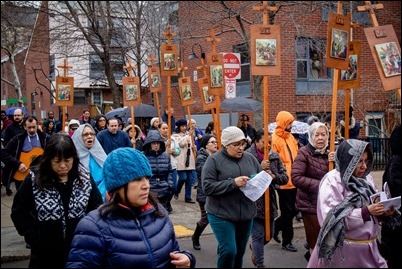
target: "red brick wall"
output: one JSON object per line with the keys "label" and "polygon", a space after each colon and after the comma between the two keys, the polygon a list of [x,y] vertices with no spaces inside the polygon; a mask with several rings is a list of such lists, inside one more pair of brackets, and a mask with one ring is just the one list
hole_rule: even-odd
{"label": "red brick wall", "polygon": [[[299,36],[326,38],[327,32],[327,22],[321,21],[321,11],[317,2],[300,1],[297,5],[287,5],[282,1],[277,1],[277,6],[283,4],[275,16],[275,24],[281,25],[281,76],[269,76],[269,122],[274,121],[278,112],[285,109],[293,114],[297,112],[313,112],[318,110],[331,112],[332,95],[323,96],[295,95],[295,36]],[[230,25],[235,25],[238,30],[239,26],[233,14],[230,19],[226,19],[223,24],[213,23],[213,12],[206,11],[201,7],[205,7],[210,11],[214,11],[217,18],[222,8],[218,2],[179,1],[179,33],[182,39],[182,44],[186,47],[187,51],[191,51],[191,46],[196,43],[200,43],[206,53],[211,51],[211,45],[204,40],[209,34],[210,29],[214,26],[215,32],[222,41],[217,43],[217,52],[233,52],[232,47],[242,40],[236,32],[232,31]],[[358,120],[362,120],[365,112],[372,111],[384,111],[389,101],[390,93],[383,90],[379,76],[364,33],[364,26],[353,30],[353,40],[362,40],[361,64],[362,68],[361,87],[354,90],[354,105],[360,109],[355,109],[355,116]],[[383,2],[384,9],[375,11],[379,25],[392,24],[399,40],[401,36],[400,13],[400,2]],[[260,6],[262,2],[225,1],[235,12],[239,6],[243,6],[240,13],[249,23],[262,24],[262,12],[251,11],[252,6]],[[344,90],[338,91],[337,111],[344,111]],[[192,73],[198,63],[186,62],[189,67],[188,74]],[[191,107],[192,113],[201,113],[200,106],[196,104]],[[248,33],[250,24],[245,23],[244,27]]]}

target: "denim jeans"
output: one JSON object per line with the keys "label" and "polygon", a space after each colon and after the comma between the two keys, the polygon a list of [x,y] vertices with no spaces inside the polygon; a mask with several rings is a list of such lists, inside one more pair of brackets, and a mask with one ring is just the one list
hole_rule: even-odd
{"label": "denim jeans", "polygon": [[227,220],[208,213],[207,215],[211,227],[218,244],[217,257],[217,268],[241,268],[243,263],[243,258],[251,231],[253,223],[253,220],[239,221],[235,221],[237,222]]}
{"label": "denim jeans", "polygon": [[176,169],[172,169],[171,175],[172,175],[173,186],[172,187],[174,192],[176,191],[177,187],[177,171]]}
{"label": "denim jeans", "polygon": [[179,170],[181,171],[177,171],[178,179],[177,187],[175,193],[175,194],[179,194],[180,193],[183,186],[185,183],[185,200],[191,200],[192,198],[191,194],[192,188],[191,179],[192,171],[194,170]]}

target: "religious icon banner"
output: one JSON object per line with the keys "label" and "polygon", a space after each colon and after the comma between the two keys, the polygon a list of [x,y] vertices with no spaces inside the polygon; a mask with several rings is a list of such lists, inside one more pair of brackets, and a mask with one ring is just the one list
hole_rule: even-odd
{"label": "religious icon banner", "polygon": [[161,47],[161,75],[164,76],[177,76],[178,74],[178,52],[177,45],[167,44],[163,44]]}
{"label": "religious icon banner", "polygon": [[401,88],[401,49],[399,43],[392,25],[385,25],[383,26],[365,28],[364,31],[380,77],[383,87],[385,91],[393,90]]}
{"label": "religious icon banner", "polygon": [[160,92],[162,88],[161,85],[161,79],[159,67],[154,66],[148,68],[148,80],[150,92],[155,93]]}
{"label": "religious icon banner", "polygon": [[212,95],[219,95],[224,93],[225,88],[225,84],[223,70],[224,72],[223,63],[223,55],[219,53],[207,53],[206,58],[207,65],[209,69],[209,83],[210,81],[209,90],[209,94]]}
{"label": "religious icon banner", "polygon": [[137,106],[141,104],[141,97],[140,86],[139,77],[135,76],[131,77],[123,77],[123,102],[124,106]]}
{"label": "religious icon banner", "polygon": [[281,59],[280,55],[281,50],[280,41],[280,25],[250,25],[251,43],[251,75],[262,75],[281,76]]}
{"label": "religious icon banner", "polygon": [[182,106],[185,106],[190,105],[194,103],[194,95],[191,83],[191,77],[184,77],[179,79],[179,91],[181,99]]}
{"label": "religious icon banner", "polygon": [[73,106],[74,100],[74,77],[67,77],[57,76],[56,79],[56,105],[59,106]]}
{"label": "religious icon banner", "polygon": [[210,110],[216,108],[215,96],[211,94],[210,93],[209,89],[210,89],[209,85],[210,85],[208,77],[202,77],[197,80],[200,93],[200,95],[202,98],[202,105],[204,110]]}
{"label": "religious icon banner", "polygon": [[326,66],[328,67],[340,69],[347,70],[349,65],[349,36],[351,25],[351,17],[349,13],[345,16],[335,13],[329,13],[328,23],[327,30],[327,43]]}
{"label": "religious icon banner", "polygon": [[347,70],[340,70],[339,75],[338,85],[338,89],[342,89],[359,88],[360,86],[361,63],[360,55],[361,47],[361,41],[349,41],[349,65]]}

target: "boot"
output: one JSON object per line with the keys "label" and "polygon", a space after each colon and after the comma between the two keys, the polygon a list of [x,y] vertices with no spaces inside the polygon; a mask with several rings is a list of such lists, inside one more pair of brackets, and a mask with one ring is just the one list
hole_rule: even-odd
{"label": "boot", "polygon": [[202,227],[197,224],[196,228],[193,235],[192,236],[193,248],[196,250],[201,250],[201,247],[199,241],[200,236],[205,228]]}

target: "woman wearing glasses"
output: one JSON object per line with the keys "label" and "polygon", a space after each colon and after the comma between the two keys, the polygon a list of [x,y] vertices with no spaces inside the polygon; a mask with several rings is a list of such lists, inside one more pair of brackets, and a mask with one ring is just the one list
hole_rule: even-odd
{"label": "woman wearing glasses", "polygon": [[104,162],[107,156],[100,143],[96,138],[96,133],[93,127],[90,124],[86,123],[80,126],[73,134],[72,139],[77,150],[78,156],[81,162],[85,168],[89,171],[91,176],[94,180],[102,196],[103,200],[105,200],[106,189],[102,178],[103,174],[102,171]]}
{"label": "woman wearing glasses", "polygon": [[202,170],[202,186],[207,197],[205,207],[209,223],[218,242],[217,263],[217,268],[241,268],[243,263],[243,258],[251,231],[254,217],[256,213],[256,207],[255,203],[246,197],[240,188],[246,185],[251,176],[261,172],[261,166],[255,157],[249,153],[243,151],[247,144],[246,138],[242,130],[235,126],[229,126],[222,131],[221,139],[222,149],[211,155],[207,159]]}

